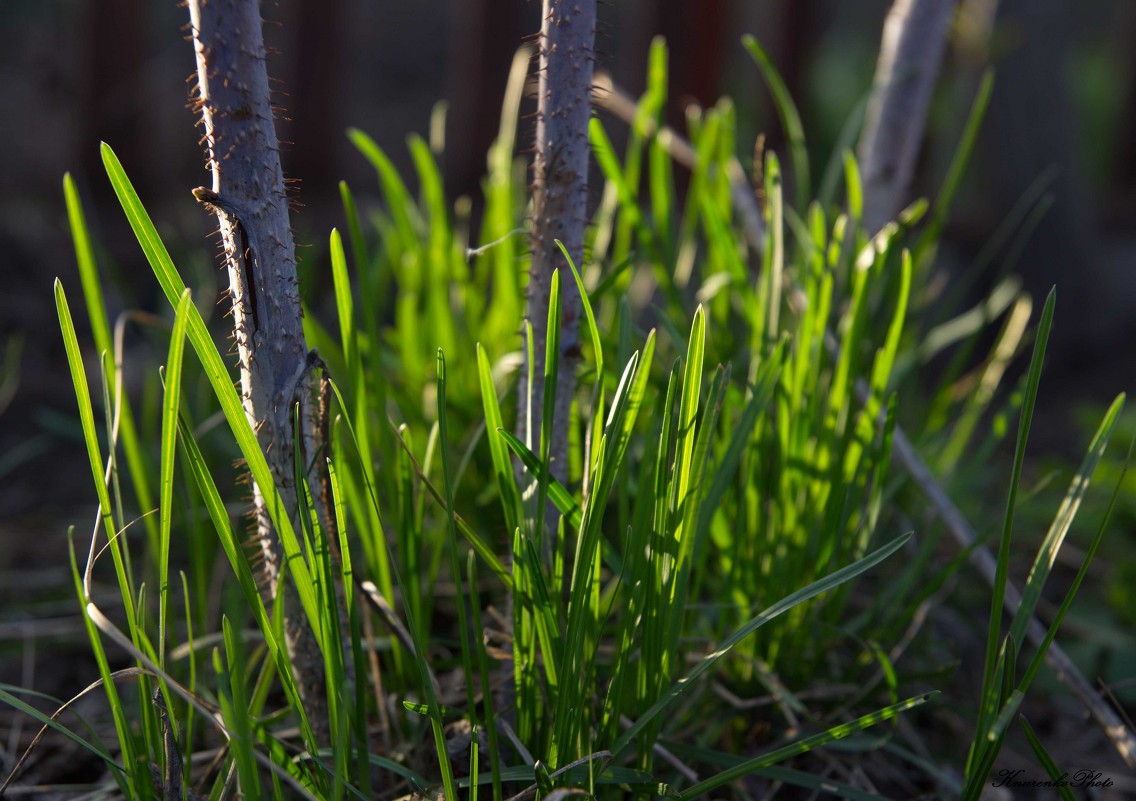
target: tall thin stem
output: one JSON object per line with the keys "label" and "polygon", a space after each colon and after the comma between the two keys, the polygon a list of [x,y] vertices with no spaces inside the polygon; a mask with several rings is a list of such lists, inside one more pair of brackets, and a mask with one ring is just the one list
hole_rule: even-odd
{"label": "tall thin stem", "polygon": [[895,0],[886,19],[874,83],[873,94],[859,148],[865,199],[864,224],[869,233],[875,233],[901,210],[907,194],[922,141],[931,97],[937,80],[947,40],[947,31],[958,0]]}
{"label": "tall thin stem", "polygon": [[530,431],[534,450],[539,443],[545,387],[543,380],[549,294],[553,271],[561,269],[562,322],[559,340],[559,363],[550,449],[552,475],[566,482],[570,408],[575,389],[575,371],[580,359],[579,324],[582,304],[577,289],[556,241],[562,241],[576,265],[582,265],[586,216],[589,149],[589,127],[594,60],[595,0],[544,0],[539,56],[539,87],[534,178],[533,224],[531,237],[532,257],[526,316],[533,326],[532,392],[527,388],[528,363],[523,372],[517,431],[523,440]]}
{"label": "tall thin stem", "polygon": [[[207,162],[213,177],[212,190],[198,189],[194,195],[217,215],[228,267],[243,401],[287,513],[296,520],[299,507],[294,465],[293,407],[301,404],[305,464],[323,461],[312,458],[322,445],[311,385],[314,374],[303,332],[294,245],[270,94],[258,0],[189,0],[192,36],[197,64],[197,107],[203,119]],[[327,708],[323,658],[292,583],[285,582],[286,635],[298,686],[317,737],[327,739]],[[274,601],[280,582],[282,548],[260,488],[253,485],[257,538],[263,561],[263,587],[267,600]],[[313,493],[318,495],[319,476],[310,476]]]}

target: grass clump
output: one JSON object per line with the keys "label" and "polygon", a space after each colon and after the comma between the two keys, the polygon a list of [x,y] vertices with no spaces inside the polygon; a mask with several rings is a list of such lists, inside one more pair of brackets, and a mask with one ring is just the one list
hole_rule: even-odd
{"label": "grass clump", "polygon": [[[87,559],[72,553],[77,590],[114,721],[117,749],[68,731],[104,760],[124,797],[161,797],[175,786],[217,799],[237,785],[244,797],[371,798],[441,791],[448,797],[701,796],[750,775],[852,798],[880,798],[858,786],[780,764],[826,744],[868,751],[902,738],[893,719],[935,696],[935,682],[908,676],[889,654],[929,587],[946,579],[929,568],[935,538],[912,539],[891,501],[906,491],[891,465],[902,394],[924,341],[908,329],[945,207],[937,204],[923,239],[915,228],[927,206],[917,204],[878,233],[862,230],[858,165],[849,153],[833,160],[846,188],[841,206],[810,200],[809,171],[800,124],[792,125],[793,204],[776,154],[763,156],[758,221],[739,213],[734,110],[728,100],[689,119],[693,167],[685,198],[675,190],[676,165],[661,118],[667,86],[665,47],[655,44],[648,83],[621,158],[601,121],[589,132],[605,185],[583,263],[552,279],[548,332],[560,330],[560,291],[572,280],[583,298],[586,358],[569,420],[568,481],[551,478],[547,430],[514,435],[516,365],[533,340],[522,321],[527,197],[513,142],[524,69],[514,69],[499,138],[490,153],[481,230],[473,245],[465,205],[445,199],[435,152],[419,137],[408,140],[419,192],[413,193],[375,142],[357,129],[348,136],[377,172],[382,207],[362,216],[353,191],[341,184],[348,241],[335,231],[328,240],[336,323],[310,309],[304,324],[331,375],[328,452],[306,457],[327,460],[334,530],[319,521],[299,448],[295,473],[301,508],[284,510],[208,322],[191,295],[112,149],[102,149],[108,176],[170,306],[167,360],[161,373],[162,415],[149,426],[135,416],[121,382],[89,237],[71,181],[65,185],[94,343],[104,357],[96,393],[106,417],[100,431],[64,288],[55,291],[100,511]],[[1002,633],[1015,497],[1054,304],[1045,305],[1026,385],[996,573],[975,741],[955,792],[976,798],[1069,601],[1023,669],[1018,665],[1043,582],[1113,428],[1122,400],[1109,410],[1034,565],[1008,633]],[[282,536],[286,569],[324,657],[331,744],[320,741],[308,720],[286,648],[282,604],[265,607],[255,564],[231,512],[226,462],[243,457]],[[110,550],[118,596],[112,606],[91,593],[103,548]],[[755,736],[748,700],[765,694],[777,710]],[[549,336],[544,386],[555,386],[558,348]],[[753,40],[746,44],[776,90],[781,82]],[[109,642],[129,655],[128,672],[112,672]],[[216,559],[224,560],[224,590],[209,599]],[[785,92],[775,91],[784,120],[798,119]],[[882,571],[898,574],[897,590],[883,591]],[[208,767],[189,757],[213,749]]]}

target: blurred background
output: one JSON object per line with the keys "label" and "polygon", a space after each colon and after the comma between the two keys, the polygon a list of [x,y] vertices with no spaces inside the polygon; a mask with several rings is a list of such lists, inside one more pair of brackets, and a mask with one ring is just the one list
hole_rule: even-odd
{"label": "blurred background", "polygon": [[[0,530],[9,565],[34,562],[44,524],[62,540],[58,519],[85,519],[91,508],[90,478],[81,451],[51,290],[56,275],[76,299],[79,289],[60,186],[65,171],[76,179],[102,256],[100,266],[119,288],[110,305],[158,309],[153,280],[106,180],[98,155],[99,140],[112,144],[183,268],[222,280],[216,268],[215,221],[195,204],[188,190],[208,182],[198,122],[188,106],[194,59],[186,34],[188,12],[172,0],[5,0],[0,7],[0,336],[6,380],[0,393]],[[952,215],[940,259],[945,269],[972,261],[1025,194],[1040,188],[1051,193],[1052,205],[1030,240],[997,270],[1017,270],[1038,298],[1056,283],[1060,291],[1053,353],[1042,391],[1042,438],[1080,448],[1088,435],[1065,420],[1079,402],[1104,404],[1118,391],[1136,386],[1136,29],[1136,4],[1122,0],[964,0],[951,36],[911,197],[938,191],[984,69],[997,69],[994,96]],[[373,172],[343,134],[348,125],[365,129],[412,176],[404,142],[411,131],[427,135],[435,102],[447,101],[444,167],[449,196],[470,195],[477,215],[486,150],[495,134],[509,64],[518,45],[540,28],[538,0],[280,0],[263,4],[285,171],[299,201],[294,219],[307,281],[319,292],[322,248],[329,228],[342,222],[336,183],[346,179],[362,198],[373,197]],[[756,134],[767,134],[767,146],[783,151],[784,139],[759,73],[738,42],[750,32],[770,51],[800,108],[813,159],[825,163],[843,125],[870,87],[888,2],[817,0],[621,0],[602,6],[597,62],[634,96],[643,90],[647,49],[654,35],[666,36],[671,54],[670,122],[681,130],[687,104],[711,105],[723,94],[735,98],[741,123],[740,154],[747,165]],[[519,142],[531,140],[531,119],[524,119]],[[609,121],[617,138],[625,126]]]}

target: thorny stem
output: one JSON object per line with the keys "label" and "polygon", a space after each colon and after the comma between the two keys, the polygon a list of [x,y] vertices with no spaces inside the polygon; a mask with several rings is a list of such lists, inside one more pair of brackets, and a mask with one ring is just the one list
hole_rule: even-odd
{"label": "thorny stem", "polygon": [[[270,95],[258,0],[188,0],[197,71],[197,109],[201,111],[208,165],[213,177],[212,189],[195,189],[195,196],[217,215],[228,268],[244,407],[266,458],[286,513],[296,517],[299,506],[294,470],[293,406],[300,403],[305,465],[322,464],[319,413],[313,397],[315,375],[303,333],[294,246]],[[293,584],[280,581],[282,548],[260,488],[253,486],[258,548],[263,561],[261,586],[267,601],[275,601],[278,586],[284,586],[286,638],[300,693],[317,739],[325,743],[329,738],[324,661]],[[319,495],[320,475],[314,468],[309,478],[314,495]],[[320,508],[326,536],[328,515]]]}
{"label": "thorny stem", "polygon": [[[575,370],[580,358],[579,322],[582,302],[563,255],[555,243],[561,240],[577,266],[582,267],[586,214],[589,149],[588,132],[594,58],[595,0],[543,0],[539,60],[539,86],[533,195],[532,258],[526,313],[533,330],[533,384],[530,395],[527,385],[528,363],[523,368],[517,430],[523,440],[530,431],[535,441],[540,435],[544,392],[543,379],[549,294],[553,271],[561,270],[562,321],[559,342],[559,362],[550,450],[552,475],[566,483],[569,413],[575,389]],[[539,442],[526,441],[536,451]],[[555,533],[555,523],[546,530]]]}

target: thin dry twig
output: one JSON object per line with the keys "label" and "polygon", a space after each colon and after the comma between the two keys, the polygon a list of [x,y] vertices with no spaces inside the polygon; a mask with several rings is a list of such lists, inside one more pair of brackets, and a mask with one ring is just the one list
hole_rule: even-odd
{"label": "thin dry twig", "polygon": [[[169,690],[191,705],[221,733],[230,742],[235,735],[225,724],[220,710],[184,686],[134,645],[128,637],[92,602],[86,604],[86,614],[100,631],[120,647],[144,668],[143,672],[148,673],[164,682]],[[314,801],[320,800],[296,778],[258,749],[253,749],[252,755],[260,765],[273,773],[301,797]]]}
{"label": "thin dry twig", "polygon": [[[375,584],[370,581],[364,581],[359,584],[362,597],[373,610],[380,616],[399,642],[412,656],[418,656],[413,640],[408,631],[402,624],[394,610]],[[441,694],[441,688],[438,680],[427,663],[426,668],[432,686],[436,695]]]}
{"label": "thin dry twig", "polygon": [[[0,796],[4,795],[9,789],[10,783],[16,779],[21,772],[25,763],[52,726],[46,722],[29,744],[5,780],[0,786]],[[50,717],[51,722],[57,722],[60,717],[77,702],[87,694],[103,686],[103,679],[101,678],[89,685],[58,708]],[[116,680],[141,675],[149,675],[149,671],[139,668],[133,667],[115,671],[110,674],[111,680]]]}

